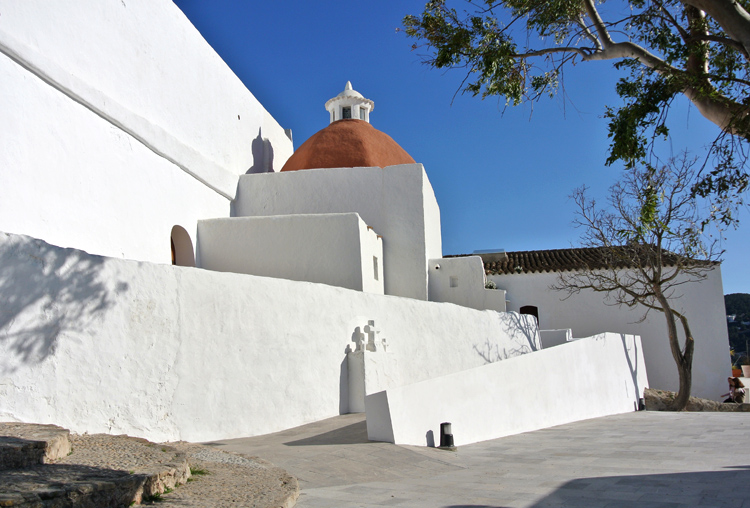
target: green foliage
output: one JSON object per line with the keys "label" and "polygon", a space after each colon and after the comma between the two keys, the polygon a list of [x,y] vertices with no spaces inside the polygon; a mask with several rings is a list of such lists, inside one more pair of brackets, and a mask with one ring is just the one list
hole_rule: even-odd
{"label": "green foliage", "polygon": [[[407,15],[403,21],[405,34],[418,41],[411,48],[427,48],[425,63],[436,68],[464,68],[466,76],[462,90],[473,95],[503,97],[507,105],[515,105],[557,94],[564,69],[578,63],[611,60],[625,75],[615,87],[623,103],[607,107],[605,117],[609,123],[610,151],[606,164],[622,161],[630,170],[651,160],[655,140],[669,136],[668,114],[675,97],[686,94],[703,115],[717,125],[717,138],[705,155],[704,164],[691,191],[699,196],[715,198],[715,215],[707,219],[731,223],[735,221],[734,212],[748,188],[747,157],[750,150],[750,48],[750,27],[742,12],[731,15],[717,11],[716,17],[690,6],[687,0],[611,0],[607,2],[579,0],[471,0],[450,2],[466,7],[460,11],[448,5],[448,0],[431,0],[420,15]],[[748,9],[748,0],[741,0],[738,9]],[[731,33],[725,28],[730,21],[735,27]]]}
{"label": "green foliage", "polygon": [[[609,119],[608,135],[611,140],[610,151],[606,164],[610,165],[618,160],[622,160],[629,169],[646,159],[650,137],[645,134],[650,130],[654,136],[668,137],[669,130],[666,124],[666,113],[679,90],[669,79],[665,79],[652,72],[642,72],[631,79],[622,78],[615,87],[624,104],[618,108],[607,107],[604,117]],[[630,67],[632,75],[637,73],[633,64],[633,60],[627,60],[616,64],[616,68]]]}
{"label": "green foliage", "polygon": [[191,475],[195,476],[206,475],[210,474],[209,471],[203,468],[196,466],[191,466],[190,469]]}

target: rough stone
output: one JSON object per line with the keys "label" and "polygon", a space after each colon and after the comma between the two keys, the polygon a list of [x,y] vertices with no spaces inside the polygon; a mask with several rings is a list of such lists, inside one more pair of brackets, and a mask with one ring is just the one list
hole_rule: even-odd
{"label": "rough stone", "polygon": [[47,464],[66,456],[72,451],[69,438],[70,433],[67,429],[54,425],[28,424],[8,422],[9,423],[0,423],[0,471],[10,469],[23,468],[41,464]]}
{"label": "rough stone", "polygon": [[[185,454],[167,445],[160,445],[127,436],[93,435],[71,436],[68,430],[59,427],[28,424],[3,424],[0,433],[14,433],[0,440],[0,456],[6,456],[5,464],[15,466],[0,472],[0,507],[105,507],[126,506],[154,498],[186,482],[191,473]],[[22,453],[26,448],[34,452]]]}
{"label": "rough stone", "polygon": [[[704,412],[708,411],[715,412],[750,412],[750,404],[746,403],[742,404],[725,403],[694,397],[690,397],[686,410],[692,412]],[[644,393],[646,410],[653,411],[672,411],[671,406],[676,396],[676,392],[647,388]]]}
{"label": "rough stone", "polygon": [[[255,508],[292,508],[299,495],[298,481],[284,470],[258,458],[222,451],[209,446],[183,442],[159,444],[123,435],[69,435],[69,431],[53,426],[37,426],[29,424],[0,424],[1,433],[13,428],[15,434],[40,439],[46,427],[54,434],[69,436],[68,448],[74,450],[43,465],[39,460],[40,453],[35,454],[37,462],[0,472],[0,508],[15,508],[118,507],[159,501],[160,506],[216,508],[241,506]],[[0,440],[0,456],[15,457],[21,438],[9,437]],[[45,449],[45,441],[30,441],[38,452]],[[198,474],[191,478],[191,468],[208,474]],[[12,451],[3,455],[6,448]]]}

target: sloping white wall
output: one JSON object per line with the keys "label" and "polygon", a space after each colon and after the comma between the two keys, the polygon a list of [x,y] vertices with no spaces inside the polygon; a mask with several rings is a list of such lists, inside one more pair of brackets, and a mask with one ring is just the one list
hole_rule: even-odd
{"label": "sloping white wall", "polygon": [[439,445],[440,423],[452,422],[452,432],[457,446],[540,429],[575,421],[637,410],[638,402],[648,384],[640,339],[636,336],[619,334],[602,334],[504,361],[406,386],[386,390],[366,397],[368,439],[411,445]]}
{"label": "sloping white wall", "polygon": [[[548,289],[556,282],[557,275],[552,272],[514,275],[487,275],[500,288],[505,290],[509,302],[508,310],[517,311],[524,305],[537,305],[539,312],[539,325],[541,329],[572,329],[572,337],[586,337],[605,332],[615,332],[638,335],[642,338],[645,359],[649,374],[650,383],[653,388],[676,391],[679,385],[677,370],[669,348],[665,319],[662,313],[651,311],[644,321],[639,322],[645,313],[643,309],[607,305],[602,294],[585,290],[563,301],[565,294]],[[677,310],[687,314],[695,340],[695,352],[693,364],[692,395],[717,400],[726,392],[726,379],[730,372],[729,348],[720,267],[716,266],[704,281],[681,285],[673,302]]]}
{"label": "sloping white wall", "polygon": [[386,167],[317,169],[241,176],[234,208],[234,216],[257,216],[354,212],[383,237],[386,294],[426,300],[428,295],[427,278],[428,259],[441,257],[441,245],[439,209],[422,164],[408,164]]}
{"label": "sloping white wall", "polygon": [[354,331],[374,320],[399,368],[387,381],[389,386],[408,384],[474,367],[527,352],[539,346],[535,328],[517,314],[474,310],[454,305],[364,293],[325,285],[92,256],[74,249],[62,249],[25,236],[0,234],[0,419],[58,424],[77,432],[125,433],[158,441],[182,439],[198,441],[264,434],[348,412],[347,346],[354,350]]}
{"label": "sloping white wall", "polygon": [[481,256],[470,256],[466,257],[431,259],[428,265],[429,301],[449,302],[481,310],[487,309],[502,312],[506,311],[505,290],[485,290],[485,282],[484,267]]}
{"label": "sloping white wall", "polygon": [[292,143],[276,123],[170,0],[137,0],[119,1],[73,0],[64,2],[0,0],[0,80],[3,84],[0,107],[0,230],[29,234],[62,245],[75,246],[98,254],[170,263],[169,234],[173,225],[182,225],[194,239],[197,218],[227,216],[239,175],[273,157],[273,167],[280,168],[292,152]]}
{"label": "sloping white wall", "polygon": [[[257,275],[320,283],[356,290],[383,294],[382,261],[382,242],[376,233],[366,225],[356,213],[256,217],[240,217],[204,220],[198,223],[198,241],[202,269]],[[373,257],[378,259],[378,280],[374,278]]]}

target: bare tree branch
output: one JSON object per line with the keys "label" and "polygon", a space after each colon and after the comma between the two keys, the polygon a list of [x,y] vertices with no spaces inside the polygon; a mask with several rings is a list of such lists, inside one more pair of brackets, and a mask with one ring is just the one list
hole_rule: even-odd
{"label": "bare tree branch", "polygon": [[689,188],[697,173],[695,161],[684,156],[659,168],[647,167],[632,171],[611,188],[608,201],[612,211],[598,209],[594,200],[587,197],[585,187],[576,190],[572,197],[578,209],[574,224],[583,228],[582,245],[591,251],[588,259],[595,259],[594,264],[586,263],[584,269],[561,273],[552,289],[564,292],[567,298],[584,290],[605,293],[609,304],[644,308],[643,320],[649,311],[660,311],[665,317],[670,348],[680,374],[680,387],[674,408],[682,409],[690,396],[692,359],[694,344],[687,317],[673,306],[681,294],[680,287],[705,279],[721,255],[717,240],[706,238],[697,226],[700,222],[700,206]]}

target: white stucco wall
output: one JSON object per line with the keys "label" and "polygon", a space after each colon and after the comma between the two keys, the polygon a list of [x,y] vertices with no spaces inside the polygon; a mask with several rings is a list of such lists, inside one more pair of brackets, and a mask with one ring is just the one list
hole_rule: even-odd
{"label": "white stucco wall", "polygon": [[273,150],[273,167],[280,168],[293,150],[289,138],[170,0],[97,1],[73,0],[66,2],[0,0],[0,80],[3,84],[0,109],[0,230],[29,234],[60,245],[75,246],[98,254],[170,263],[169,234],[173,225],[182,225],[194,238],[197,219],[229,215],[229,199],[235,194],[238,175],[256,166],[256,159],[270,161]]}
{"label": "white stucco wall", "polygon": [[[643,316],[643,310],[617,306],[606,305],[603,295],[588,291],[584,291],[563,301],[564,294],[549,289],[556,281],[556,274],[550,273],[526,274],[498,276],[487,276],[505,291],[509,302],[508,310],[516,310],[525,305],[537,305],[539,312],[539,325],[541,329],[572,329],[573,337],[585,337],[605,332],[614,332],[641,335],[646,363],[648,369],[651,386],[658,389],[677,390],[679,385],[677,370],[669,348],[664,314],[652,311],[643,322],[638,322]],[[729,374],[730,357],[720,267],[716,266],[704,281],[680,286],[673,301],[677,310],[687,314],[695,340],[695,352],[693,364],[692,395],[717,400],[721,394],[726,392],[726,379]]]}
{"label": "white stucco wall", "polygon": [[427,300],[427,259],[441,257],[439,209],[422,164],[409,164],[388,167],[319,169],[241,176],[234,208],[234,216],[256,216],[356,212],[383,237],[386,294]]}
{"label": "white stucco wall", "polygon": [[485,289],[484,265],[481,256],[469,256],[467,257],[431,259],[428,265],[429,301],[449,302],[481,310],[486,309],[502,312],[506,311],[505,291],[497,289],[493,290]]}
{"label": "white stucco wall", "polygon": [[[320,283],[356,290],[383,294],[382,261],[382,241],[375,232],[366,225],[356,213],[255,217],[240,217],[203,220],[198,223],[198,244],[202,268],[212,270],[257,275]],[[374,273],[373,258],[377,258],[380,266],[377,281]]]}
{"label": "white stucco wall", "polygon": [[368,439],[411,445],[439,445],[440,423],[451,422],[454,442],[458,446],[591,418],[633,411],[638,408],[638,402],[648,384],[640,339],[636,336],[620,334],[603,334],[501,362],[377,393],[366,397]]}
{"label": "white stucco wall", "polygon": [[78,432],[125,433],[158,441],[181,439],[199,441],[264,434],[348,412],[347,348],[352,349],[355,330],[374,320],[400,368],[386,380],[392,386],[409,384],[522,354],[539,346],[535,328],[517,314],[474,310],[454,305],[364,293],[325,285],[92,256],[74,249],[63,249],[24,236],[0,234],[0,420],[54,423]]}

